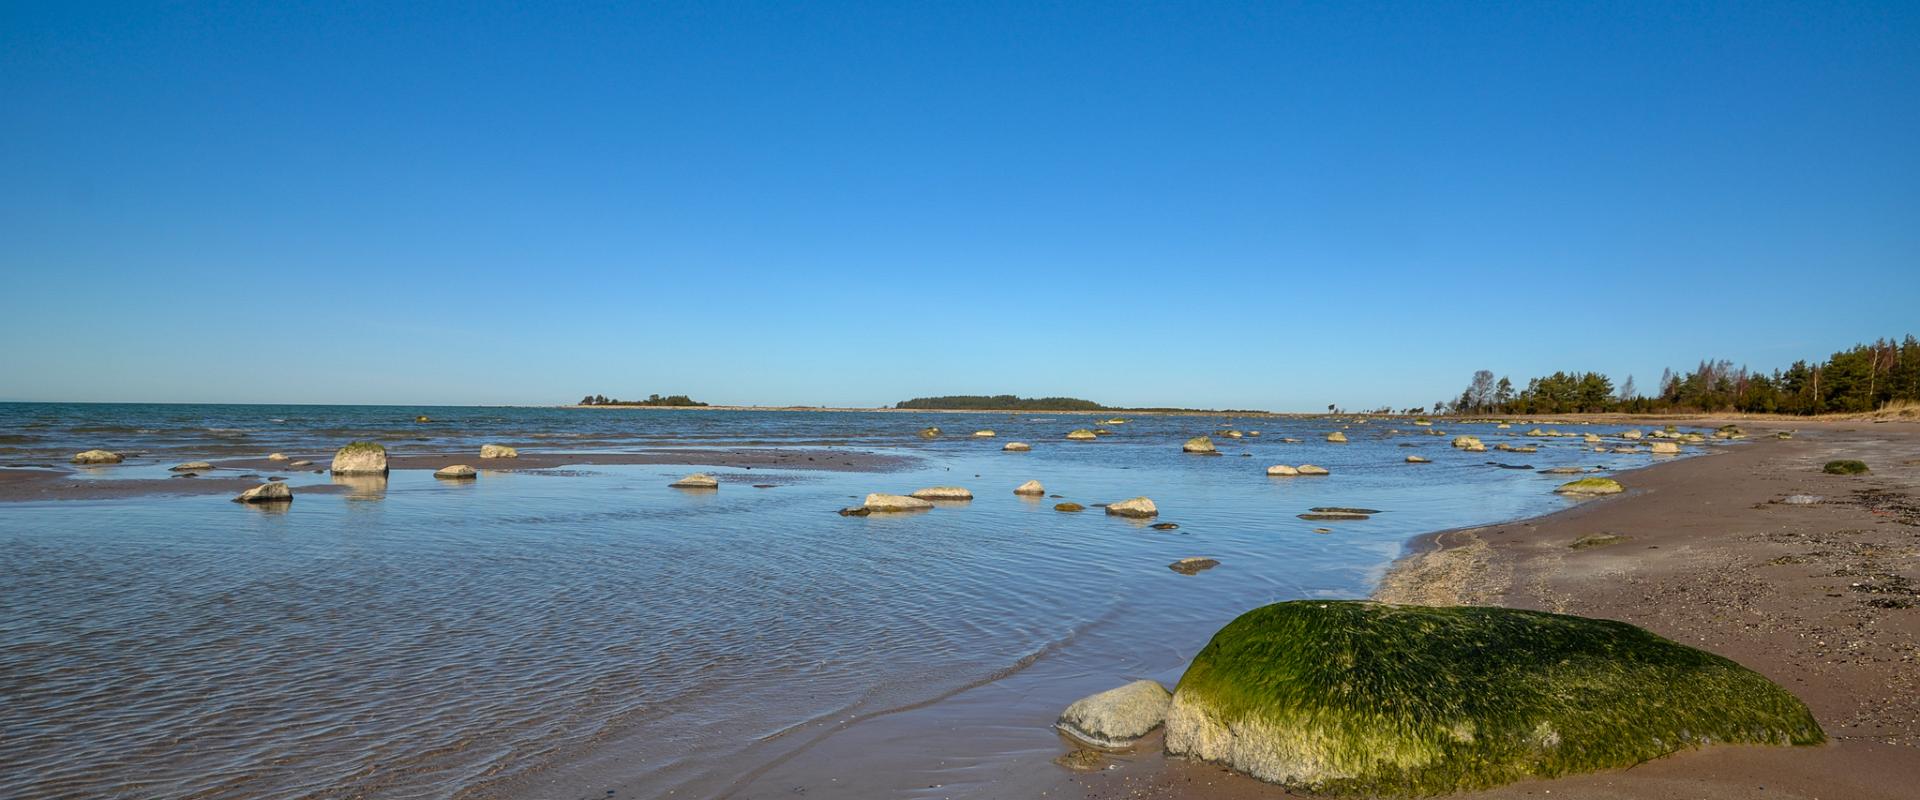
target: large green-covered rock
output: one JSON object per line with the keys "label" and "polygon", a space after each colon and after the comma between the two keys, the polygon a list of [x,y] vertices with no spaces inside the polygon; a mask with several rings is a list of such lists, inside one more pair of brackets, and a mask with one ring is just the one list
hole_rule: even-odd
{"label": "large green-covered rock", "polygon": [[1177,686],[1167,725],[1167,751],[1217,762],[1264,780],[1318,793],[1407,796],[1480,788],[1522,779],[1629,766],[1685,748],[1712,743],[1818,744],[1825,735],[1802,702],[1764,677],[1724,658],[1676,643],[1626,623],[1503,608],[1402,606],[1365,602],[1293,601],[1249,611],[1219,631],[1193,661]]}

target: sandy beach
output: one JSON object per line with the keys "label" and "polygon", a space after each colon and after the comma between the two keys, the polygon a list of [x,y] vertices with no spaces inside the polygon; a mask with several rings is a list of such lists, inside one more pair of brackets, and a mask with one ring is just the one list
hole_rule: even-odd
{"label": "sandy beach", "polygon": [[[1920,597],[1912,583],[1920,577],[1920,425],[1801,420],[1776,425],[1799,430],[1789,441],[1765,437],[1709,455],[1618,474],[1630,492],[1516,523],[1441,532],[1415,542],[1382,582],[1375,598],[1393,603],[1498,605],[1623,620],[1741,662],[1793,691],[1807,702],[1832,740],[1827,746],[1804,748],[1719,747],[1674,754],[1627,770],[1520,783],[1458,797],[1703,798],[1908,798],[1920,773]],[[1162,757],[1151,739],[1107,770],[1074,780],[1073,796],[1092,798],[1246,798],[1283,796],[1286,792],[1209,765]],[[1822,474],[1821,464],[1841,457],[1865,460],[1873,474],[1857,477]],[[1602,546],[1572,546],[1596,533],[1624,537]],[[1810,506],[1780,502],[1792,494],[1818,496]]]}

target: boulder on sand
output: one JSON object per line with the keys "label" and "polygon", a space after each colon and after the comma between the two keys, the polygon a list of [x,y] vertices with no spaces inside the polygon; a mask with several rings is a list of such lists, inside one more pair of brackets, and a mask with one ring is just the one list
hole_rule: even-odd
{"label": "boulder on sand", "polygon": [[1099,748],[1116,749],[1127,747],[1163,723],[1173,695],[1159,683],[1151,680],[1141,680],[1074,701],[1061,715],[1056,723],[1056,728],[1074,740]]}
{"label": "boulder on sand", "polygon": [[720,486],[716,478],[704,473],[695,473],[686,476],[670,484],[670,488],[691,489],[716,489]]}
{"label": "boulder on sand", "polygon": [[886,513],[930,510],[934,507],[930,501],[910,496],[880,493],[868,494],[860,508],[873,513]]}
{"label": "boulder on sand", "polygon": [[464,479],[473,479],[477,477],[477,473],[470,465],[457,464],[441,468],[433,473],[434,478],[459,480]]}
{"label": "boulder on sand", "polygon": [[923,488],[910,493],[909,497],[932,501],[968,501],[973,499],[972,493],[965,488],[949,486]]}
{"label": "boulder on sand", "polygon": [[1217,453],[1216,447],[1208,436],[1197,436],[1186,441],[1181,448],[1184,453]]}
{"label": "boulder on sand", "polygon": [[1616,480],[1609,478],[1592,477],[1580,479],[1563,484],[1555,490],[1557,493],[1577,495],[1598,495],[1615,494],[1624,492],[1624,487]]}
{"label": "boulder on sand", "polygon": [[331,472],[335,474],[354,475],[388,474],[388,456],[385,448],[378,443],[355,441],[337,450],[331,464]]}
{"label": "boulder on sand", "polygon": [[1266,470],[1266,474],[1271,477],[1290,477],[1299,475],[1299,471],[1295,467],[1287,465],[1271,465]]}
{"label": "boulder on sand", "polygon": [[1109,504],[1106,508],[1106,514],[1134,518],[1149,518],[1157,515],[1157,508],[1151,500],[1143,496],[1119,502]]}
{"label": "boulder on sand", "polygon": [[1032,449],[1029,444],[1021,442],[1010,442],[1003,446],[1003,451],[1018,452],[1026,452]]}
{"label": "boulder on sand", "polygon": [[284,502],[290,502],[293,496],[290,487],[283,483],[277,482],[268,482],[245,491],[235,498],[234,502],[249,504]]}
{"label": "boulder on sand", "polygon": [[510,459],[518,457],[517,449],[509,446],[492,444],[482,445],[480,452],[480,459]]}
{"label": "boulder on sand", "polygon": [[99,449],[94,449],[75,454],[71,459],[71,463],[82,464],[96,464],[119,463],[123,461],[123,457],[115,453]]}
{"label": "boulder on sand", "polygon": [[1014,493],[1018,495],[1044,495],[1046,491],[1042,483],[1037,480],[1028,480],[1014,489]]}
{"label": "boulder on sand", "polygon": [[1311,794],[1357,796],[1422,796],[1481,789],[1514,781],[1628,767],[1705,743],[1808,745],[1824,742],[1824,734],[1804,704],[1768,679],[1727,659],[1679,644],[1625,623],[1498,607],[1418,607],[1355,601],[1306,600],[1279,603],[1252,610],[1222,628],[1191,662],[1176,689],[1166,720],[1166,752],[1221,764],[1259,779]]}

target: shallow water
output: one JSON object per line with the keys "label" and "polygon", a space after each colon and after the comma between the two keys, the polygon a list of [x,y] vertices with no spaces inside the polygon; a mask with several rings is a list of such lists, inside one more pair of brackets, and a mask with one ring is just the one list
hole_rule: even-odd
{"label": "shallow water", "polygon": [[[927,764],[990,796],[997,763],[1044,756],[1046,710],[1131,676],[1171,679],[1214,629],[1246,608],[1286,598],[1361,596],[1412,535],[1541,513],[1566,504],[1549,490],[1566,478],[1487,464],[1636,466],[1648,456],[1592,454],[1578,439],[1530,439],[1486,426],[1446,426],[1449,432],[1540,446],[1538,453],[1460,453],[1417,427],[1389,436],[1384,422],[1351,426],[1345,446],[1322,441],[1333,420],[1242,419],[1260,438],[1217,439],[1224,457],[1182,455],[1178,443],[1226,424],[1211,417],[1138,417],[1097,443],[1061,440],[1088,416],[322,407],[0,405],[0,440],[12,461],[48,460],[94,446],[146,454],[93,474],[146,478],[183,459],[332,447],[349,438],[382,438],[398,451],[464,449],[494,440],[532,451],[753,444],[850,446],[918,455],[918,467],[890,474],[722,469],[717,492],[668,489],[690,467],[612,466],[482,474],[478,481],[451,484],[411,470],[345,495],[306,494],[281,511],[237,506],[218,496],[0,503],[0,796],[195,798],[597,796],[717,795],[777,776],[881,730],[908,741],[915,726],[1000,713],[1017,722]],[[1099,513],[1064,514],[1010,491],[1029,477],[1084,505],[1147,494],[1179,530],[1164,532]],[[908,491],[930,485],[965,485],[978,499],[925,513],[847,518],[832,513],[870,491]],[[1312,522],[1295,517],[1316,505],[1383,509],[1366,521]],[[1316,463],[1334,471],[1327,478],[1266,478],[1268,463]],[[1192,555],[1219,558],[1221,567],[1184,577],[1165,565]],[[1030,454],[999,451],[1014,439],[1035,444]],[[914,435],[929,423],[947,432],[931,442]],[[289,479],[297,487],[328,479],[303,473]],[[901,745],[899,759],[921,759],[918,745]],[[1403,464],[1411,452],[1436,463]]]}

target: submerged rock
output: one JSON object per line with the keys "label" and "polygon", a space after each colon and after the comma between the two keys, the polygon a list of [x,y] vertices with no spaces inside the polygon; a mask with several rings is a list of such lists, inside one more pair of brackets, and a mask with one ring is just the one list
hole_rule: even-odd
{"label": "submerged rock", "polygon": [[352,475],[384,475],[388,473],[388,457],[386,449],[378,443],[355,441],[339,449],[334,456],[331,466],[331,472],[335,474]]}
{"label": "submerged rock", "polygon": [[1334,512],[1314,512],[1298,514],[1297,517],[1303,520],[1316,521],[1357,521],[1371,519],[1369,514],[1336,511]]}
{"label": "submerged rock", "polygon": [[1667,640],[1626,623],[1494,607],[1427,608],[1362,602],[1309,600],[1274,604],[1246,613],[1220,630],[1185,670],[1167,714],[1166,751],[1224,765],[1257,778],[1318,795],[1421,796],[1485,788],[1519,780],[1633,766],[1680,749],[1711,743],[1818,745],[1826,737],[1803,703],[1764,677],[1724,658]]}
{"label": "submerged rock", "polygon": [[78,464],[97,464],[120,463],[124,460],[122,456],[116,453],[99,449],[94,449],[78,453],[71,457],[71,462]]}
{"label": "submerged rock", "polygon": [[1157,508],[1151,500],[1143,496],[1119,502],[1108,504],[1106,508],[1106,514],[1134,518],[1149,518],[1157,515]]}
{"label": "submerged rock", "polygon": [[918,434],[921,438],[930,439],[939,437],[942,433],[939,428],[930,426],[921,430]]}
{"label": "submerged rock", "polygon": [[1095,747],[1117,749],[1126,747],[1162,725],[1172,700],[1172,694],[1158,682],[1142,680],[1080,699],[1067,707],[1056,722],[1056,728],[1071,738]]}
{"label": "submerged rock", "polygon": [[247,490],[234,498],[234,502],[250,504],[285,502],[290,502],[293,496],[291,489],[286,484],[277,482],[268,482]]}
{"label": "submerged rock", "polygon": [[202,471],[208,471],[213,469],[213,465],[205,461],[195,461],[179,464],[168,469],[170,471],[179,472]]}
{"label": "submerged rock", "polygon": [[692,489],[716,489],[720,486],[716,478],[704,473],[694,473],[686,476],[670,484],[669,488]]}
{"label": "submerged rock", "polygon": [[1170,522],[1162,522],[1160,523],[1156,523],[1149,526],[1151,529],[1163,531],[1174,530],[1179,528],[1178,524]]}
{"label": "submerged rock", "polygon": [[1624,487],[1616,480],[1609,478],[1592,477],[1580,479],[1563,484],[1554,491],[1558,493],[1580,495],[1598,495],[1615,494],[1624,492]]}
{"label": "submerged rock", "polygon": [[1207,570],[1219,565],[1219,561],[1211,558],[1197,557],[1187,557],[1168,565],[1170,570],[1185,575],[1194,575],[1201,571]]}
{"label": "submerged rock", "polygon": [[1182,451],[1186,453],[1200,453],[1205,454],[1217,452],[1215,445],[1208,436],[1197,436],[1186,441],[1182,446]]}
{"label": "submerged rock", "polygon": [[1014,493],[1018,495],[1044,495],[1046,491],[1043,485],[1037,480],[1028,480],[1014,489]]}
{"label": "submerged rock", "polygon": [[1084,511],[1085,507],[1080,504],[1072,502],[1064,502],[1056,504],[1053,508],[1058,512],[1073,513]]}
{"label": "submerged rock", "polygon": [[433,473],[434,478],[460,480],[477,478],[477,473],[470,465],[457,464],[441,468]]}
{"label": "submerged rock", "polygon": [[868,512],[887,513],[929,510],[934,507],[930,501],[910,496],[880,493],[872,493],[867,496],[861,508]]}
{"label": "submerged rock", "polygon": [[965,488],[949,486],[923,488],[910,493],[909,497],[932,501],[969,501],[973,499],[973,494]]}
{"label": "submerged rock", "polygon": [[480,459],[510,459],[518,457],[517,449],[509,446],[493,444],[482,445],[480,452]]}

